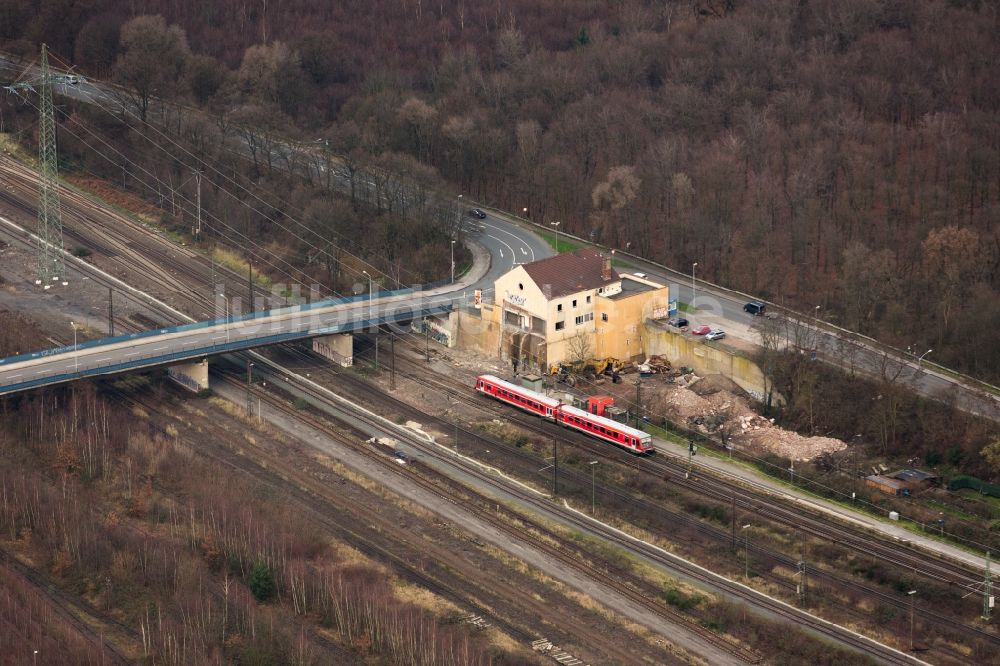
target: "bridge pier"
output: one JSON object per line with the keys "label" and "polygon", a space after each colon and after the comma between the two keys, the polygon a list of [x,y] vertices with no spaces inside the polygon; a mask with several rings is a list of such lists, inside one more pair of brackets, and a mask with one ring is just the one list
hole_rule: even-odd
{"label": "bridge pier", "polygon": [[343,367],[349,367],[353,365],[353,335],[348,333],[315,337],[312,339],[313,351],[337,363]]}
{"label": "bridge pier", "polygon": [[203,359],[190,363],[181,364],[168,367],[168,376],[179,384],[196,393],[209,388],[209,381],[208,364],[207,359]]}

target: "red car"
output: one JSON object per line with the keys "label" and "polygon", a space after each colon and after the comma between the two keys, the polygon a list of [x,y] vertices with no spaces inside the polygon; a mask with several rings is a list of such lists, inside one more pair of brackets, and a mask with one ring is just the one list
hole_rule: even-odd
{"label": "red car", "polygon": [[691,333],[695,335],[704,335],[710,332],[711,328],[706,325],[701,325],[696,327],[691,330]]}

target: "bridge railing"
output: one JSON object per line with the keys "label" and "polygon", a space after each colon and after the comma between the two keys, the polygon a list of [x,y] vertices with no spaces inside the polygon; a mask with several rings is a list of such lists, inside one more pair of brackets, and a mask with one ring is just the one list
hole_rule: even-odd
{"label": "bridge railing", "polygon": [[[386,312],[373,317],[331,323],[301,330],[270,334],[217,343],[194,342],[181,345],[178,350],[130,360],[91,365],[82,369],[40,377],[0,387],[0,395],[16,392],[47,385],[52,385],[83,378],[124,372],[129,370],[163,365],[197,358],[203,356],[215,355],[324,335],[350,332],[410,319],[443,314],[451,310],[454,303],[445,302],[431,305],[424,305],[412,310]],[[173,327],[178,331],[183,331],[196,325]],[[72,347],[62,349],[70,353],[77,351]],[[130,336],[120,336],[127,340]]]}
{"label": "bridge railing", "polygon": [[[305,313],[315,309],[368,300],[369,294],[362,294],[353,296],[332,298],[308,303],[267,310],[256,311],[226,318],[215,319],[160,328],[117,336],[108,337],[82,342],[77,345],[71,345],[36,351],[0,359],[0,366],[76,351],[174,333],[185,332],[227,324],[231,326],[244,322],[275,316],[297,313]],[[374,298],[382,298],[417,293],[414,287],[399,290],[373,293]]]}

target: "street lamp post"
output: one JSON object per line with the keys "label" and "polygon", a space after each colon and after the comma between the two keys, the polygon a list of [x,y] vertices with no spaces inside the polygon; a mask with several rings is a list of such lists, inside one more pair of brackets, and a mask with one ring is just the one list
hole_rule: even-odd
{"label": "street lamp post", "polygon": [[910,623],[909,646],[911,653],[914,649],[914,611],[916,590],[911,590],[906,593],[910,598]]}
{"label": "street lamp post", "polygon": [[561,223],[560,221],[555,221],[550,223],[551,226],[555,227],[556,233],[556,251],[558,255],[560,252],[560,231],[559,227]]}
{"label": "street lamp post", "polygon": [[852,505],[856,502],[857,488],[857,480],[859,476],[859,472],[857,464],[857,448],[859,445],[859,441],[863,434],[859,433],[854,436],[851,447],[852,455],[852,473],[853,477],[852,484]]}
{"label": "street lamp post", "polygon": [[230,341],[230,330],[231,308],[230,299],[224,293],[220,293],[224,301],[225,309],[226,340],[228,344]]}
{"label": "street lamp post", "polygon": [[252,371],[255,364],[254,362],[248,362],[247,367],[247,376],[246,399],[246,409],[248,418],[253,416],[252,407],[252,390],[253,378]]}
{"label": "street lamp post", "polygon": [[917,361],[917,366],[918,370],[920,369],[922,360],[925,357],[933,351],[933,349],[929,349],[921,355],[919,357]]}
{"label": "street lamp post", "polygon": [[73,346],[74,348],[74,372],[78,374],[78,355],[77,330],[78,328],[75,322],[71,321],[70,324],[73,330],[74,340]]}
{"label": "street lamp post", "polygon": [[595,466],[599,461],[595,460],[588,463],[591,468],[592,476],[592,515],[595,515],[596,497]]}
{"label": "street lamp post", "polygon": [[691,309],[693,313],[696,309],[696,302],[695,279],[695,272],[699,262],[694,262],[692,265],[692,294]]}
{"label": "street lamp post", "polygon": [[454,284],[455,280],[455,260],[454,255],[455,245],[456,241],[454,239],[450,241],[451,245],[451,283]]}
{"label": "street lamp post", "polygon": [[748,541],[749,534],[747,531],[751,526],[751,524],[746,524],[741,528],[744,533],[745,541],[745,577],[748,581],[749,577],[749,568],[748,547],[749,539]]}

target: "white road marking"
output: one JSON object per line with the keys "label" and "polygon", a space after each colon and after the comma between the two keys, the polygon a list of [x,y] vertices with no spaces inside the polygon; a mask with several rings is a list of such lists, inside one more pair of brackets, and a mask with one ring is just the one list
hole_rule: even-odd
{"label": "white road marking", "polygon": [[[496,226],[490,225],[490,229],[495,232],[505,234],[517,240],[517,243],[524,244],[524,240],[515,234],[500,228]],[[528,251],[531,261],[535,260],[533,248],[528,245]],[[511,246],[506,243],[503,243],[513,252]],[[489,235],[489,237],[494,238],[499,241],[495,236]]]}
{"label": "white road marking", "polygon": [[[512,256],[516,256],[516,253],[511,245],[497,237],[491,234],[487,234],[488,237],[494,239],[499,243],[505,246],[510,251]],[[500,251],[501,258],[505,257],[504,256],[502,248]]]}
{"label": "white road marking", "polygon": [[125,355],[128,357],[133,356],[135,356],[139,354],[139,352],[132,352]]}
{"label": "white road marking", "polygon": [[13,375],[10,375],[9,378],[12,379],[22,376],[22,374],[17,374]]}
{"label": "white road marking", "polygon": [[107,357],[99,359],[96,359],[95,363],[96,362],[100,362],[104,361],[111,360],[112,357]]}
{"label": "white road marking", "polygon": [[157,351],[164,350],[168,348],[167,346],[161,346],[163,347],[154,348],[153,351]]}

